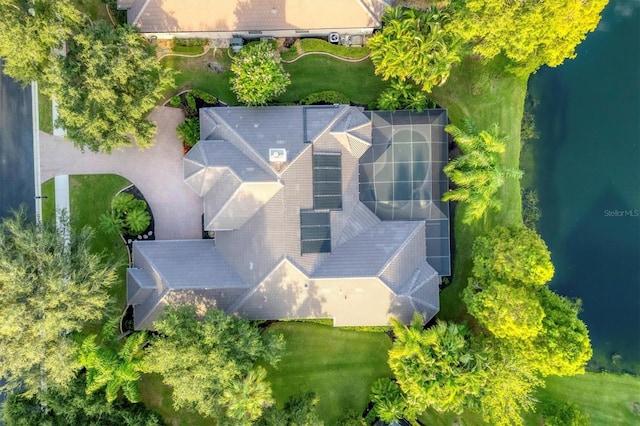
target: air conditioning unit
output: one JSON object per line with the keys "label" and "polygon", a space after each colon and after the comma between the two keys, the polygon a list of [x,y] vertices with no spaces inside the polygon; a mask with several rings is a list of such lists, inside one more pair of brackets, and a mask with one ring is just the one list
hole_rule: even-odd
{"label": "air conditioning unit", "polygon": [[338,43],[340,40],[340,36],[338,33],[334,32],[335,33],[330,33],[328,37],[328,41],[332,43]]}

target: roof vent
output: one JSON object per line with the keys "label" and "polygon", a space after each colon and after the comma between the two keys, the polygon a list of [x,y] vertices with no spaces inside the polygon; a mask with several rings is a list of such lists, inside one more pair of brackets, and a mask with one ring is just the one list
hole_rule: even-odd
{"label": "roof vent", "polygon": [[287,160],[287,154],[286,149],[280,148],[272,148],[270,149],[269,150],[269,159],[270,163],[285,163]]}

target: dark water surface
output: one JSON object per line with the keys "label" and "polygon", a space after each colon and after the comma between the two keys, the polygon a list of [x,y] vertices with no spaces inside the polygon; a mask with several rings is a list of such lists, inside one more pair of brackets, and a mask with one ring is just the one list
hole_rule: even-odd
{"label": "dark water surface", "polygon": [[0,63],[0,218],[9,216],[12,209],[16,209],[22,204],[26,205],[30,217],[35,218],[35,210],[34,197],[35,193],[33,147],[32,108],[31,87],[24,88],[1,73],[2,64]]}
{"label": "dark water surface", "polygon": [[582,298],[584,310],[580,317],[587,323],[595,352],[591,367],[630,370],[640,374],[640,0],[612,0],[605,10],[598,30],[590,35],[577,49],[578,57],[555,69],[543,69],[530,79],[530,93],[540,101],[536,111],[536,125],[540,135],[536,148],[536,182],[543,216],[539,228],[552,253],[557,272],[550,287],[566,296]]}

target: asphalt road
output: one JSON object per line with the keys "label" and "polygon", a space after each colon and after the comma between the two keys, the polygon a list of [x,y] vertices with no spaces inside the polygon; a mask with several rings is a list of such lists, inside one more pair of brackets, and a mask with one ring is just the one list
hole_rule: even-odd
{"label": "asphalt road", "polygon": [[[32,100],[30,87],[23,88],[0,72],[0,218],[9,216],[12,209],[17,209],[21,204],[25,204],[31,217],[35,218],[35,205],[34,201],[35,191],[33,147]],[[0,62],[0,71],[3,66]]]}
{"label": "asphalt road", "polygon": [[[35,218],[35,210],[34,199],[35,191],[33,145],[32,100],[30,87],[23,88],[1,73],[2,65],[0,61],[0,218],[12,215],[10,210],[18,208],[22,204],[26,205],[31,218]],[[4,403],[5,395],[0,392],[0,404]],[[0,410],[0,425],[3,425],[2,416]]]}

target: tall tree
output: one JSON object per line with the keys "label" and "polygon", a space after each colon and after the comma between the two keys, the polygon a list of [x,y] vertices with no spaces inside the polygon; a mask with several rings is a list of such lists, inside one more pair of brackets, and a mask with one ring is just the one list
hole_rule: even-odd
{"label": "tall tree", "polygon": [[[5,390],[23,389],[28,396],[55,385],[64,386],[74,377],[79,367],[76,357],[76,346],[71,338],[72,333],[79,330],[88,322],[100,320],[109,306],[110,298],[108,290],[118,280],[114,265],[107,263],[101,256],[91,253],[89,247],[91,233],[88,228],[76,233],[65,224],[66,232],[58,233],[53,223],[35,224],[26,222],[24,212],[18,212],[13,219],[5,219],[0,225],[0,328],[0,377],[6,379]],[[62,234],[69,235],[68,243]]]}
{"label": "tall tree", "polygon": [[221,311],[214,309],[208,310],[203,316],[197,317],[195,307],[167,307],[164,315],[153,324],[159,334],[146,351],[143,366],[143,372],[162,374],[164,383],[173,388],[173,401],[175,409],[184,408],[193,409],[205,416],[236,424],[249,424],[259,419],[263,409],[273,404],[269,387],[265,380],[264,370],[254,365],[259,358],[275,366],[283,346],[282,336],[263,335],[253,324],[241,318],[226,315]]}
{"label": "tall tree", "polygon": [[407,409],[407,402],[405,396],[397,383],[390,379],[386,378],[382,378],[374,382],[371,390],[374,407],[376,413],[381,420],[389,424],[396,422],[405,417],[413,417],[406,413]]}
{"label": "tall tree", "polygon": [[307,392],[300,395],[293,395],[287,400],[282,408],[277,407],[275,404],[266,409],[263,415],[256,424],[259,426],[323,426],[324,422],[319,417],[317,411],[317,405],[319,401],[314,392]]}
{"label": "tall tree", "polygon": [[4,59],[3,72],[18,81],[25,85],[35,80],[39,80],[54,62],[52,49],[59,48],[62,44],[72,33],[80,28],[83,17],[77,10],[70,0],[0,0],[0,58]]}
{"label": "tall tree", "polygon": [[512,352],[509,347],[497,340],[489,339],[484,343],[488,353],[486,367],[488,372],[487,380],[483,385],[478,401],[479,408],[485,421],[489,424],[497,426],[521,426],[523,422],[523,412],[530,411],[534,408],[536,402],[533,395],[536,389],[544,384],[536,370],[531,368],[531,366],[516,353]]}
{"label": "tall tree", "polygon": [[140,149],[152,145],[156,125],[146,119],[147,114],[152,110],[165,91],[173,85],[173,72],[163,66],[156,60],[154,47],[149,46],[134,27],[126,25],[115,28],[103,21],[99,21],[74,37],[69,44],[69,51],[66,58],[59,58],[56,69],[48,75],[49,92],[58,100],[58,124],[66,129],[67,135],[78,148],[109,152],[115,149],[131,145],[133,139]]}
{"label": "tall tree", "polygon": [[372,36],[367,43],[371,50],[371,59],[375,66],[375,73],[382,76],[385,80],[393,78],[402,81],[409,79],[414,80],[425,92],[430,92],[433,87],[441,85],[445,83],[454,64],[460,61],[460,40],[456,33],[448,30],[448,26],[451,22],[449,14],[445,11],[434,8],[424,12],[400,6],[387,11],[383,18],[383,29]]}
{"label": "tall tree", "polygon": [[580,302],[573,302],[565,297],[559,295],[544,287],[540,292],[540,302],[545,314],[541,330],[534,339],[526,341],[510,342],[516,352],[544,376],[552,375],[565,376],[570,376],[584,373],[586,364],[591,358],[593,353],[586,324],[577,317],[580,310]]}
{"label": "tall tree", "polygon": [[389,352],[389,364],[401,389],[405,395],[409,407],[419,407],[421,411],[428,407],[440,411],[461,412],[479,393],[486,378],[484,366],[485,358],[483,350],[475,341],[467,328],[462,325],[440,321],[429,329],[423,331],[421,318],[416,314],[411,326],[407,327],[395,319],[392,323],[397,338]]}
{"label": "tall tree", "polygon": [[575,47],[591,32],[595,30],[600,19],[600,15],[609,0],[538,0],[506,2],[502,0],[456,0],[455,26],[451,28],[464,39],[472,43],[474,52],[490,58],[503,53],[517,64],[514,69],[518,74],[527,75],[543,65],[554,67],[560,65],[566,59],[575,57]]}
{"label": "tall tree", "polygon": [[523,287],[515,287],[493,281],[480,291],[473,291],[471,285],[465,289],[463,299],[467,307],[468,312],[473,316],[497,338],[511,338],[526,339],[535,337],[541,331],[544,313],[535,290]]}
{"label": "tall tree", "polygon": [[462,155],[450,161],[444,168],[445,173],[458,187],[443,194],[443,201],[458,201],[466,203],[466,208],[464,212],[463,222],[469,224],[483,217],[488,209],[498,211],[503,207],[496,194],[507,178],[519,179],[522,175],[521,171],[502,166],[501,154],[505,152],[506,146],[497,124],[489,131],[476,132],[468,121],[467,128],[465,132],[454,125],[449,125],[444,129],[453,136],[455,141],[462,151]]}
{"label": "tall tree", "polygon": [[116,334],[119,318],[106,323],[100,336],[100,343],[96,343],[97,335],[90,335],[84,338],[79,348],[79,362],[86,369],[87,387],[87,393],[93,393],[102,388],[106,389],[106,399],[110,404],[118,397],[118,393],[122,390],[124,397],[131,402],[135,403],[140,401],[138,382],[140,378],[140,366],[142,362],[143,348],[147,338],[146,333],[142,332],[133,333],[121,344]]}
{"label": "tall tree", "polygon": [[491,232],[476,239],[473,246],[473,282],[481,281],[486,282],[494,281],[519,283],[523,285],[533,287],[540,287],[552,279],[554,272],[554,267],[551,261],[551,255],[544,241],[535,231],[524,227],[496,227]]}
{"label": "tall tree", "polygon": [[251,106],[264,105],[270,100],[284,93],[290,82],[290,76],[283,68],[280,55],[273,50],[269,42],[260,42],[244,46],[233,59],[230,69],[233,74],[231,81],[232,87],[240,102]]}
{"label": "tall tree", "polygon": [[3,407],[3,418],[6,426],[63,425],[138,426],[156,426],[163,425],[160,416],[150,411],[142,404],[133,404],[124,400],[118,400],[109,404],[102,395],[94,394],[87,394],[85,387],[86,382],[82,373],[64,389],[52,387],[34,397],[29,397],[24,394],[14,393],[9,396]]}

